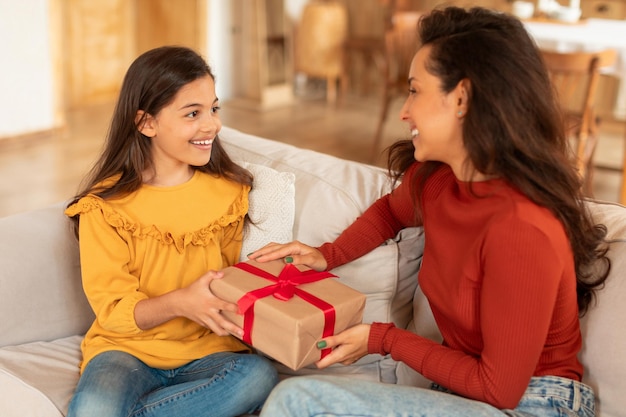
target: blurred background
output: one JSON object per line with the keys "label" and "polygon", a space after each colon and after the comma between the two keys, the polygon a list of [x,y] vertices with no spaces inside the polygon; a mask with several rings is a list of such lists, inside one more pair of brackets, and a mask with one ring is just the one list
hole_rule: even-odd
{"label": "blurred background", "polygon": [[[222,106],[221,116],[224,125],[249,133],[354,160],[384,166],[383,150],[397,139],[408,137],[407,127],[397,117],[406,91],[406,65],[398,53],[390,60],[390,33],[402,25],[398,14],[406,11],[408,32],[394,36],[407,38],[410,45],[403,53],[412,56],[415,46],[415,18],[441,3],[435,0],[43,0],[0,0],[0,55],[4,57],[0,73],[0,217],[70,199],[100,151],[123,76],[131,62],[144,51],[162,45],[186,45],[204,55],[216,75],[216,90]],[[597,173],[594,178],[594,197],[619,202],[624,133],[624,123],[614,113],[619,78],[605,75],[598,90],[597,111],[602,118],[601,137],[595,157],[615,167],[617,172]],[[626,19],[626,0],[581,0],[582,19],[597,17],[616,20]],[[479,5],[511,13],[511,0],[453,0],[456,5]],[[404,86],[397,92],[393,83],[399,73]]]}

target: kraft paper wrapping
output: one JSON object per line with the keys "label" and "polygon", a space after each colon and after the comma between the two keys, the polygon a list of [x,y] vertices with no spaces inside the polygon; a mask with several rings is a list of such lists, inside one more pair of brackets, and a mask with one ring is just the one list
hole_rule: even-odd
{"label": "kraft paper wrapping", "polygon": [[[296,291],[292,298],[283,301],[272,295],[257,299],[253,306],[253,317],[250,337],[252,346],[264,354],[282,363],[294,371],[317,361],[330,350],[320,351],[315,344],[323,337],[324,327],[327,321],[322,310],[299,296]],[[366,299],[365,295],[339,282],[334,278],[325,278],[315,282],[297,285],[298,289],[316,297],[331,305],[334,309],[335,323],[331,333],[336,334],[362,321],[363,311]],[[244,296],[252,291],[277,284],[275,282],[245,271],[235,266],[224,268],[224,278],[211,281],[210,288],[215,295],[225,300],[236,303]],[[248,261],[244,263],[267,272],[277,278],[286,266],[281,260],[263,263]],[[236,314],[225,311],[221,313],[246,331],[243,314]],[[300,272],[311,271],[305,267],[296,267]],[[290,264],[287,268],[296,268]]]}

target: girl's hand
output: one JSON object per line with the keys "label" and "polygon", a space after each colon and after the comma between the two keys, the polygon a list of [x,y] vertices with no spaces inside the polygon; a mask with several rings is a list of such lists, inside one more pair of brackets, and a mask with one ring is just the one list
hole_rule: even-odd
{"label": "girl's hand", "polygon": [[368,352],[367,348],[370,329],[370,324],[359,324],[343,331],[337,335],[326,338],[318,342],[318,348],[333,348],[331,353],[316,363],[317,368],[325,368],[336,363],[340,363],[344,365],[348,365],[352,364],[367,354]]}
{"label": "girl's hand", "polygon": [[223,336],[231,334],[241,338],[244,331],[222,315],[220,311],[229,311],[235,313],[239,312],[237,304],[225,301],[215,296],[210,290],[210,282],[215,279],[219,279],[223,277],[223,272],[213,271],[208,271],[188,287],[181,289],[183,316],[203,326],[208,328],[218,335]]}
{"label": "girl's hand", "polygon": [[305,265],[317,271],[324,271],[327,267],[327,263],[321,252],[315,248],[304,244],[298,241],[285,244],[270,243],[262,248],[255,251],[247,256],[248,258],[260,262],[265,262],[278,259],[284,259],[286,263],[292,263],[296,265]]}

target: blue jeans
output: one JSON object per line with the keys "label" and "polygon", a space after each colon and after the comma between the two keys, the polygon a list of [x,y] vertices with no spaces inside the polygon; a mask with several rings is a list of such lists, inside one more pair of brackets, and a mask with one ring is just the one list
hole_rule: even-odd
{"label": "blue jeans", "polygon": [[260,408],[270,391],[278,382],[277,372],[268,360],[258,355],[223,352],[212,354],[175,369],[165,370],[151,368],[130,354],[118,351],[109,351],[98,355],[88,363],[80,379],[68,410],[68,417],[125,417],[154,416],[173,417],[226,416],[230,417],[252,412]]}
{"label": "blue jeans", "polygon": [[281,382],[271,393],[262,410],[261,416],[274,417],[327,417],[336,416],[347,417],[351,416],[394,417],[428,416],[447,417],[467,416],[486,417],[563,417],[567,416],[591,417],[595,415],[594,395],[592,389],[580,382],[558,377],[533,377],[516,410],[500,410],[488,404],[438,390],[388,384],[359,380],[349,380],[343,377],[321,376],[291,377]]}

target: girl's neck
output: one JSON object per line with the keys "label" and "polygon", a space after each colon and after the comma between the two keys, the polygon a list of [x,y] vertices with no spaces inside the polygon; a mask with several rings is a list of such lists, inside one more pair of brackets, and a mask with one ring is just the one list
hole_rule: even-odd
{"label": "girl's neck", "polygon": [[159,187],[170,187],[180,185],[186,183],[193,177],[195,170],[188,166],[186,170],[177,170],[174,172],[156,172],[153,170],[145,171],[143,177],[143,183],[149,185]]}

